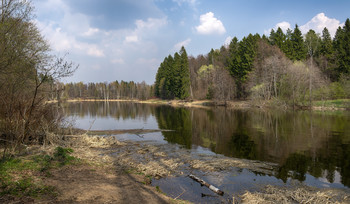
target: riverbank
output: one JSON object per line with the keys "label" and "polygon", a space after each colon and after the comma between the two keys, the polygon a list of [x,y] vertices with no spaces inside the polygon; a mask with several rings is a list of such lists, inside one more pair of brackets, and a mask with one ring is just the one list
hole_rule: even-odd
{"label": "riverbank", "polygon": [[[263,101],[259,100],[251,100],[229,101],[224,101],[202,100],[171,100],[151,99],[147,100],[127,99],[111,99],[107,100],[101,99],[68,99],[63,102],[96,102],[100,101],[105,102],[124,102],[143,103],[147,104],[170,105],[176,107],[185,107],[206,108],[210,107],[223,106],[227,108],[236,109],[252,109],[250,108],[267,109],[275,108],[282,109],[302,109],[300,110],[310,109],[309,105],[301,106],[289,106],[286,104],[276,100]],[[350,99],[339,99],[335,100],[314,101],[311,110],[350,110]],[[51,101],[48,101],[48,103],[57,103],[56,99]]]}
{"label": "riverbank", "polygon": [[[242,159],[229,158],[219,155],[193,154],[186,149],[182,149],[170,144],[160,145],[144,142],[121,142],[112,137],[90,136],[86,134],[72,135],[66,137],[64,145],[74,150],[70,155],[79,160],[68,165],[52,168],[48,171],[34,173],[29,170],[19,171],[22,175],[26,175],[36,182],[48,187],[51,191],[38,197],[34,196],[2,195],[0,201],[4,203],[118,203],[187,203],[181,200],[181,194],[174,196],[164,195],[159,187],[150,185],[153,179],[157,179],[169,177],[184,176],[189,172],[196,170],[204,172],[216,172],[227,171],[233,167],[251,170],[260,174],[272,175],[275,164]],[[309,187],[300,184],[289,188],[282,188],[274,186],[261,186],[259,191],[247,191],[238,195],[227,194],[223,197],[218,197],[216,201],[232,203],[233,201],[247,203],[285,203],[294,202],[301,203],[310,201],[314,203],[345,203],[350,202],[349,191],[329,188],[321,189]],[[38,155],[54,155],[56,146],[34,146],[26,148],[26,154],[19,157],[22,161],[28,161]],[[185,166],[187,170],[183,171]]]}
{"label": "riverbank", "polygon": [[[28,146],[25,151],[15,157],[1,160],[0,171],[1,182],[0,195],[0,203],[187,203],[187,202],[171,198],[165,195],[158,189],[150,185],[150,176],[145,174],[140,171],[134,171],[133,166],[126,166],[122,163],[118,163],[108,152],[112,149],[116,149],[128,145],[114,139],[114,137],[89,136],[84,134],[82,135],[71,135],[66,137],[65,142],[59,145],[65,145],[65,149],[56,145],[44,146]],[[57,149],[62,150],[60,156],[64,155],[64,165],[57,158]],[[6,183],[4,178],[9,179]]]}

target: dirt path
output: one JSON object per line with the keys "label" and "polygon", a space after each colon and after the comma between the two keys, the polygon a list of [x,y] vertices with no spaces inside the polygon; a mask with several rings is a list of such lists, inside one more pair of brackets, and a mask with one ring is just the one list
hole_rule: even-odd
{"label": "dirt path", "polygon": [[96,167],[86,164],[82,165],[72,165],[61,168],[51,172],[52,176],[46,180],[46,184],[57,187],[58,195],[54,200],[43,201],[50,203],[129,203],[127,204],[136,203],[169,203],[170,201],[168,197],[156,191],[154,187],[144,184],[144,176],[126,173],[122,168],[116,168]]}
{"label": "dirt path", "polygon": [[[90,203],[123,203],[130,204],[139,203],[143,204],[148,203],[178,203],[178,201],[171,198],[160,192],[157,188],[150,185],[151,181],[149,176],[133,169],[129,166],[116,162],[114,158],[106,154],[110,149],[120,148],[126,145],[112,137],[89,136],[85,134],[76,136],[66,140],[64,145],[73,149],[72,156],[80,159],[79,162],[59,167],[51,168],[44,176],[40,173],[35,173],[38,175],[32,175],[34,179],[42,183],[46,186],[50,186],[54,187],[54,195],[49,194],[45,197],[38,198],[10,196],[0,196],[0,203]],[[53,155],[56,145],[44,147],[32,147],[32,149],[28,149],[29,155],[38,155],[36,154]],[[187,202],[180,201],[182,204]]]}

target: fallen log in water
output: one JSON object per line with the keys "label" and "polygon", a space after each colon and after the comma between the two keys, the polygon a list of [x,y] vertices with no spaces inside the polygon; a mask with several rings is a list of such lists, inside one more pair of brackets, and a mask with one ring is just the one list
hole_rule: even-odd
{"label": "fallen log in water", "polygon": [[198,182],[202,185],[206,186],[207,187],[214,192],[222,196],[223,194],[224,196],[224,192],[212,185],[197,177],[191,174],[190,173],[189,177],[194,180]]}

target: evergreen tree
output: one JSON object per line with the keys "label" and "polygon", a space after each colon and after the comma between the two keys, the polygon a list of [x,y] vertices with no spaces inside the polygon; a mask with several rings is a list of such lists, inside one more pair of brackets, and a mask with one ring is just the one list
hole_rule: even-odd
{"label": "evergreen tree", "polygon": [[180,93],[178,97],[181,99],[185,99],[189,97],[190,79],[189,66],[187,53],[183,45],[180,51],[181,60],[180,71],[181,84],[179,93]]}
{"label": "evergreen tree", "polygon": [[258,34],[254,35],[250,34],[248,36],[243,38],[239,43],[237,54],[233,62],[234,63],[230,70],[231,74],[233,75],[236,80],[237,86],[237,97],[239,98],[243,97],[247,94],[246,93],[243,87],[243,83],[244,83],[248,74],[252,69],[256,54],[258,40],[260,40],[260,36]]}
{"label": "evergreen tree", "polygon": [[303,60],[306,58],[306,49],[305,49],[303,37],[301,32],[297,25],[296,25],[294,30],[291,36],[291,40],[293,49],[292,51],[293,51],[291,58],[291,60],[295,61],[298,60],[298,61]]}
{"label": "evergreen tree", "polygon": [[335,65],[334,62],[334,51],[333,42],[330,34],[327,28],[325,27],[322,32],[322,36],[320,46],[320,53],[319,51],[320,56],[317,59],[318,66],[320,67],[322,71],[326,74],[333,80],[336,78],[334,72]]}
{"label": "evergreen tree", "polygon": [[271,29],[269,39],[269,41],[271,45],[275,45],[275,34],[276,34],[274,30],[275,29]]}
{"label": "evergreen tree", "polygon": [[164,76],[164,64],[165,58],[162,63],[160,65],[158,69],[156,74],[155,87],[155,92],[154,92],[156,97],[161,97],[161,87],[160,82],[162,78],[163,80]]}
{"label": "evergreen tree", "polygon": [[286,37],[281,28],[279,26],[274,36],[274,41],[275,45],[279,47],[282,51],[284,46],[284,45],[286,38]]}
{"label": "evergreen tree", "polygon": [[175,97],[176,83],[177,83],[176,80],[175,75],[176,77],[176,71],[177,71],[174,66],[175,62],[175,59],[170,55],[169,55],[166,62],[165,63],[166,70],[165,87],[166,92],[165,97],[167,99],[172,99]]}
{"label": "evergreen tree", "polygon": [[174,97],[179,98],[181,90],[181,80],[182,82],[181,75],[181,57],[179,53],[177,51],[174,55],[174,56],[173,75],[172,76],[174,81],[173,82],[174,88],[171,90]]}
{"label": "evergreen tree", "polygon": [[322,37],[320,50],[320,54],[324,56],[329,59],[331,58],[333,54],[333,50],[332,39],[329,32],[327,28],[325,27],[322,32]]}
{"label": "evergreen tree", "polygon": [[264,34],[263,33],[262,40],[263,40],[267,43],[269,43],[269,38]]}
{"label": "evergreen tree", "polygon": [[347,19],[342,29],[339,27],[337,30],[334,40],[334,47],[336,51],[337,68],[336,69],[338,78],[342,73],[346,74],[350,74],[350,20],[348,19]]}
{"label": "evergreen tree", "polygon": [[291,40],[292,33],[293,33],[291,29],[288,29],[286,33],[286,39],[283,47],[282,50],[289,59],[292,59],[293,53],[293,44]]}

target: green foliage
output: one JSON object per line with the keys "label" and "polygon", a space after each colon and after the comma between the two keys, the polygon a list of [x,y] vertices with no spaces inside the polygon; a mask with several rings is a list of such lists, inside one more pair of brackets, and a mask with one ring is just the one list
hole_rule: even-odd
{"label": "green foliage", "polygon": [[18,196],[31,196],[35,197],[47,194],[51,194],[54,190],[53,187],[46,186],[39,182],[35,180],[31,175],[35,174],[46,173],[45,175],[48,176],[50,175],[49,170],[50,169],[56,166],[61,166],[74,163],[72,162],[79,160],[74,157],[69,155],[74,151],[68,148],[57,147],[54,152],[53,156],[45,155],[38,155],[27,158],[5,158],[0,161],[0,195],[6,195],[8,194]]}
{"label": "green foliage", "polygon": [[227,69],[229,70],[231,74],[236,80],[237,84],[237,89],[238,97],[245,97],[246,94],[243,85],[246,79],[248,74],[253,68],[253,64],[255,59],[257,47],[257,43],[260,39],[260,36],[258,34],[254,35],[250,34],[246,37],[245,37],[238,43],[236,38],[233,39],[229,47],[229,51],[230,55],[228,56],[232,59],[228,59],[228,65]]}
{"label": "green foliage", "polygon": [[199,68],[198,73],[198,74],[201,78],[205,78],[206,77],[214,70],[214,66],[211,64],[209,65],[203,65]]}
{"label": "green foliage", "polygon": [[307,50],[308,56],[312,58],[313,57],[318,55],[319,53],[319,49],[321,42],[321,40],[319,36],[314,30],[310,29],[306,35],[305,36],[305,43]]}
{"label": "green foliage", "polygon": [[322,37],[320,50],[320,54],[324,56],[328,59],[332,59],[331,58],[334,52],[333,49],[332,39],[329,32],[327,28],[325,27],[322,32]]}
{"label": "green foliage", "polygon": [[339,27],[336,32],[336,34],[334,40],[334,49],[335,47],[337,65],[336,70],[338,78],[341,74],[349,74],[350,72],[350,20],[348,19],[347,19],[343,28]]}
{"label": "green foliage", "polygon": [[185,99],[189,97],[190,77],[189,70],[188,57],[186,51],[184,47],[182,47],[179,53],[176,52],[173,57],[170,55],[164,59],[157,71],[155,85],[155,95],[163,99],[172,99],[174,98]]}
{"label": "green foliage", "polygon": [[[229,45],[223,46],[219,49],[211,49],[207,55],[200,55],[196,58],[192,57],[188,58],[184,47],[173,57],[169,55],[161,64],[158,70],[154,88],[156,96],[165,99],[171,99],[175,98],[182,99],[189,98],[190,79],[192,84],[191,89],[197,99],[216,98],[217,90],[234,90],[235,98],[240,99],[245,99],[253,94],[257,95],[266,94],[268,99],[274,98],[277,100],[281,99],[288,104],[294,104],[305,105],[306,101],[313,98],[320,100],[343,97],[348,98],[350,87],[341,82],[340,77],[350,72],[350,21],[348,18],[343,27],[339,27],[333,40],[327,28],[323,29],[322,36],[311,29],[304,37],[297,24],[293,30],[289,29],[284,33],[282,29],[272,30],[269,37],[249,34],[240,41],[234,36]],[[224,74],[217,72],[218,68],[224,68],[229,71],[235,85],[228,84]],[[258,50],[260,42],[271,45]],[[334,82],[340,82],[329,85],[329,81]],[[273,62],[264,64],[268,59]],[[299,61],[302,65],[292,64]],[[249,80],[254,76],[256,80]]]}
{"label": "green foliage", "polygon": [[350,108],[350,99],[336,99],[334,100],[317,101],[314,102],[315,107],[316,106],[329,107],[333,108],[331,107],[342,108]]}
{"label": "green foliage", "polygon": [[291,39],[293,51],[292,53],[291,60],[296,61],[304,60],[306,57],[306,51],[302,34],[298,26],[299,25],[296,25],[292,34],[291,35]]}
{"label": "green foliage", "polygon": [[214,90],[212,86],[209,86],[207,91],[206,98],[206,99],[210,100],[213,99],[214,95]]}
{"label": "green foliage", "polygon": [[58,161],[60,166],[61,166],[72,163],[72,162],[77,160],[77,158],[69,155],[74,152],[73,151],[73,150],[69,148],[67,148],[57,147],[55,150],[53,160]]}

